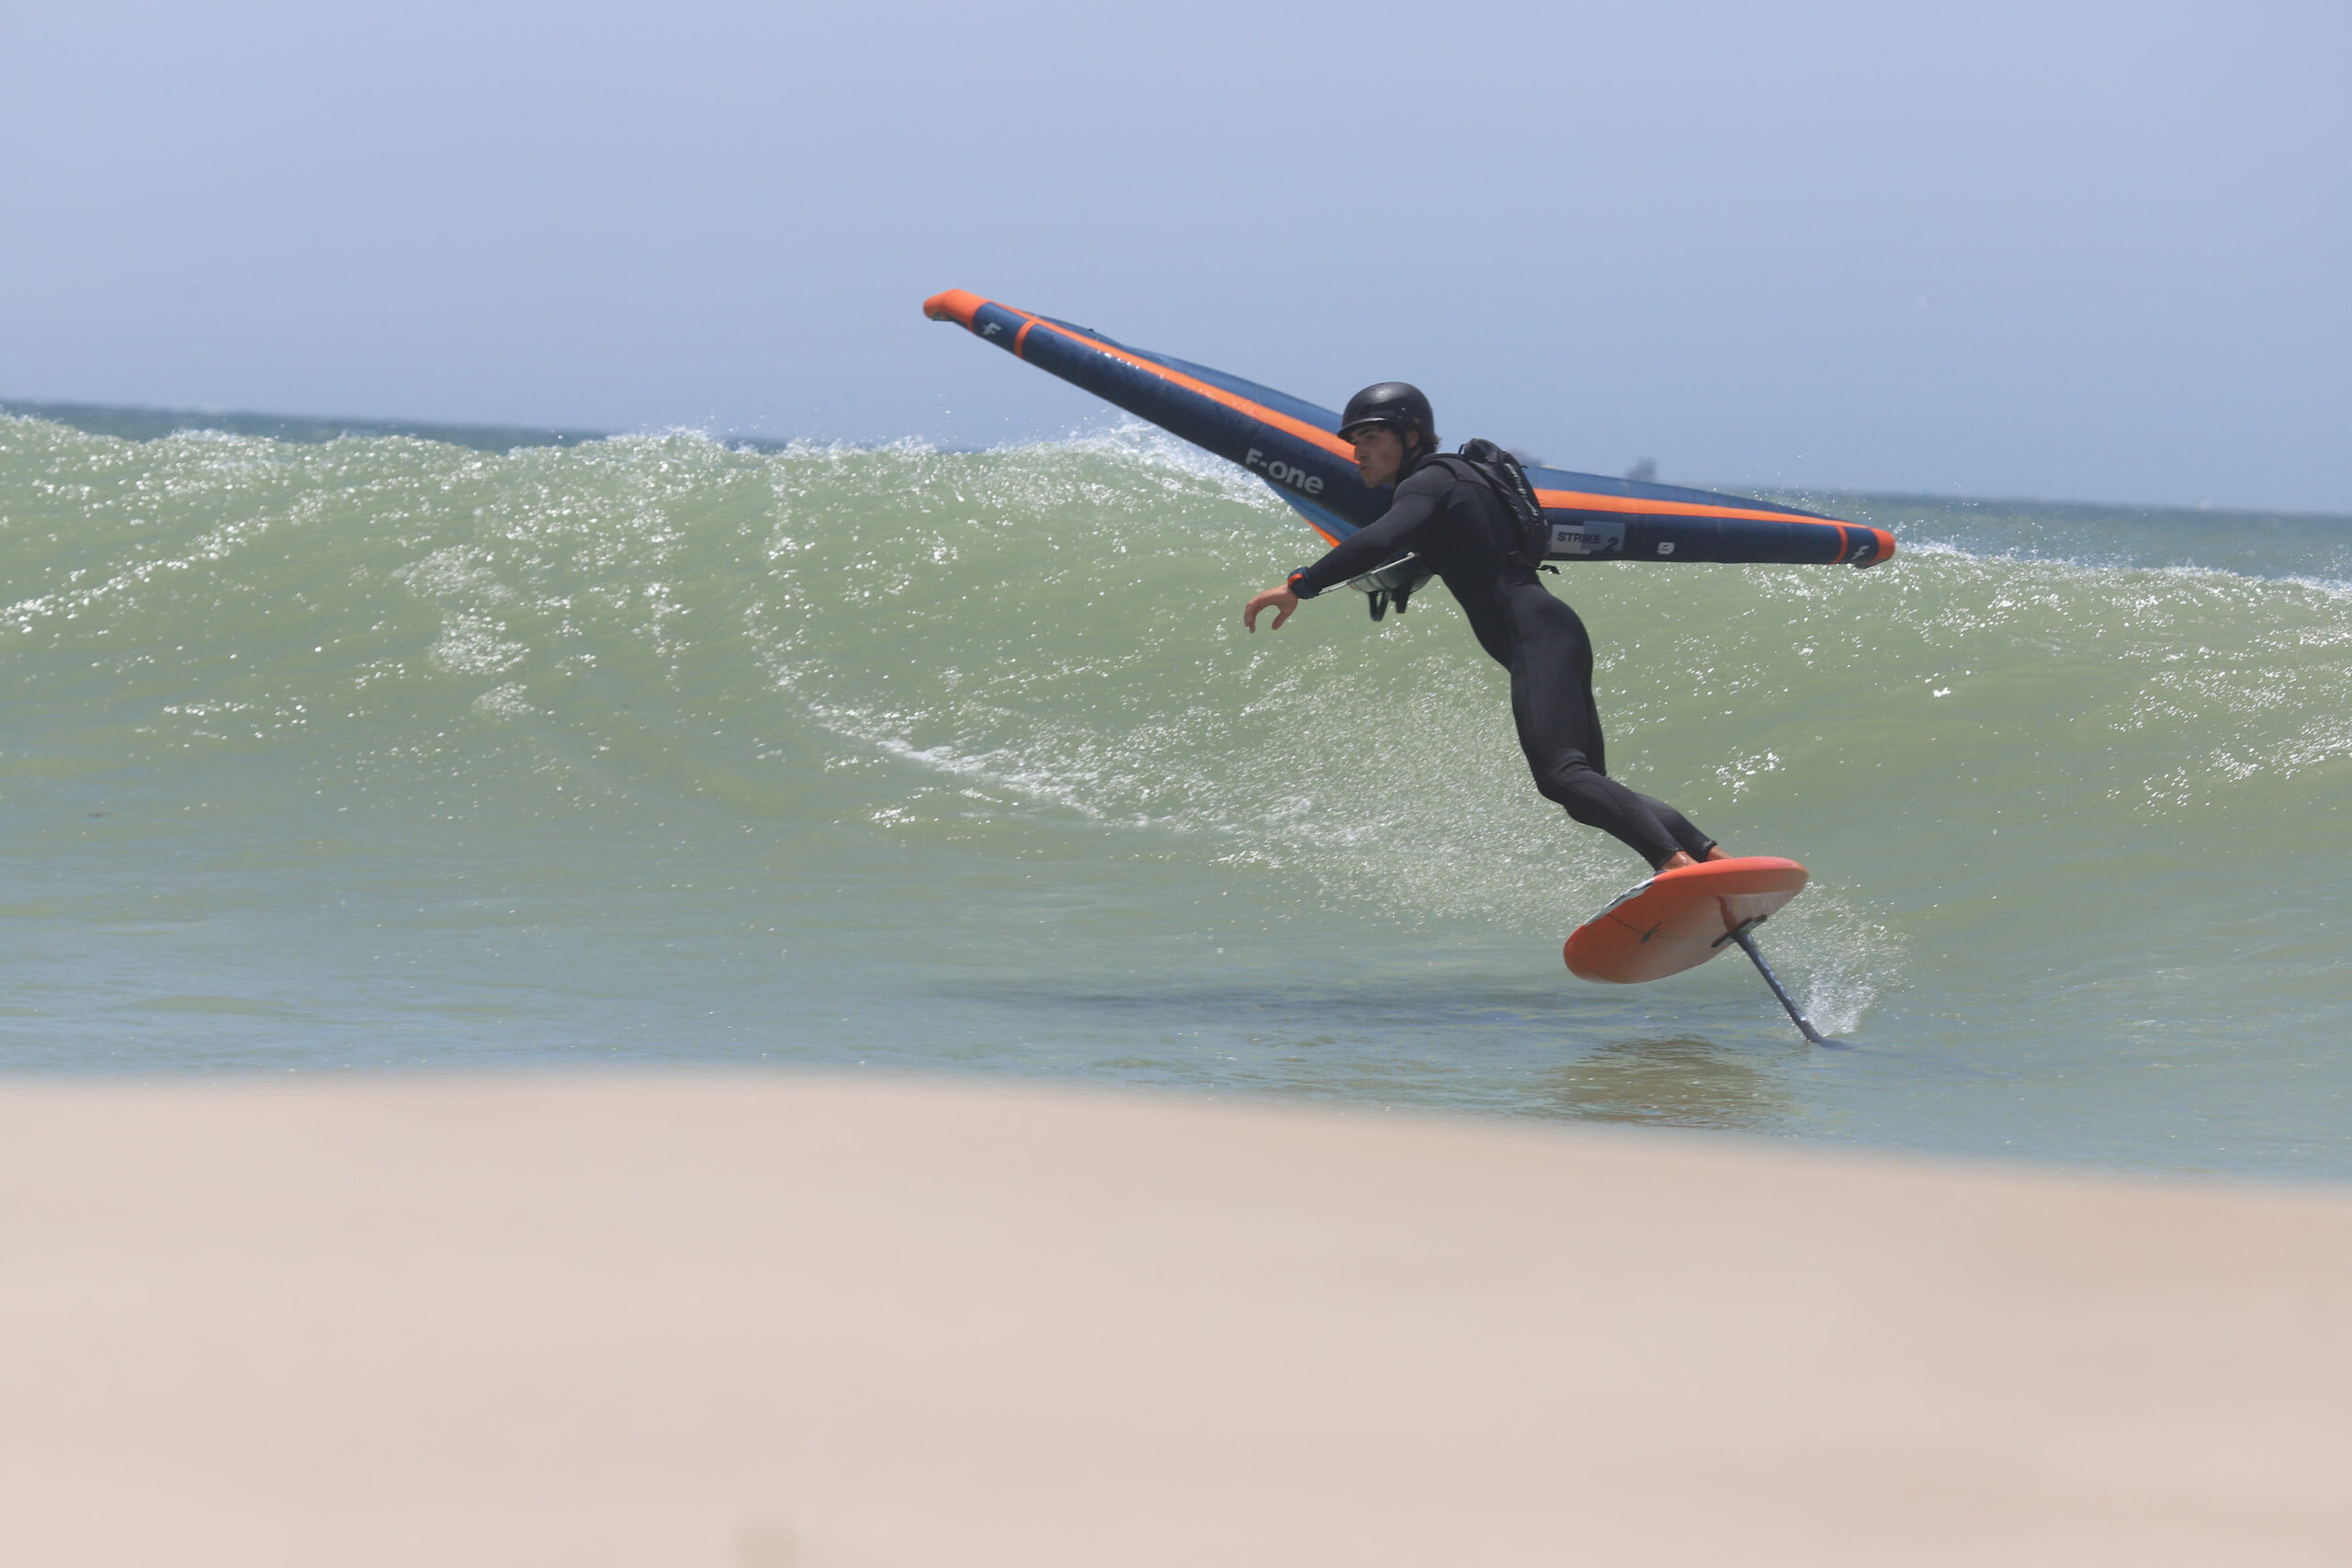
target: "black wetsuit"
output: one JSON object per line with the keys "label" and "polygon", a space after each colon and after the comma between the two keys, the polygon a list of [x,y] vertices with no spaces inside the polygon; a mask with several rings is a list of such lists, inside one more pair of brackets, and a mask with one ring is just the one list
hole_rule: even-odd
{"label": "black wetsuit", "polygon": [[1714,843],[1670,807],[1607,777],[1601,731],[1592,688],[1593,652],[1588,633],[1576,612],[1540,584],[1532,569],[1511,559],[1515,526],[1493,490],[1445,462],[1423,457],[1409,461],[1386,513],[1289,579],[1289,587],[1303,599],[1365,574],[1410,551],[1438,575],[1459,602],[1484,649],[1510,671],[1511,705],[1519,737],[1540,792],[1578,821],[1609,832],[1657,866],[1679,850],[1702,861]]}

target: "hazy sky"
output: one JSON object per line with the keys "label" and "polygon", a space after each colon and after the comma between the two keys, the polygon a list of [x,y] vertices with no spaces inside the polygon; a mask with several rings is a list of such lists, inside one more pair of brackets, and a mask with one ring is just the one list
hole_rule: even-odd
{"label": "hazy sky", "polygon": [[954,329],[922,321],[922,298],[957,286],[1336,404],[1363,381],[1402,376],[1431,393],[1448,438],[1491,434],[1569,467],[1613,472],[1647,455],[1666,479],[2352,510],[2352,5],[2109,3],[1483,5],[735,4],[134,4],[0,0],[0,395],[306,412],[986,444],[1102,425],[1102,405]]}

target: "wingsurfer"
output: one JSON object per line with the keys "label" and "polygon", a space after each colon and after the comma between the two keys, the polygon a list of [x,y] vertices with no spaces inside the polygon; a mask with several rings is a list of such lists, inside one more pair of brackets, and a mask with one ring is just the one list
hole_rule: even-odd
{"label": "wingsurfer", "polygon": [[1348,401],[1338,434],[1351,444],[1363,479],[1371,488],[1395,487],[1388,511],[1279,586],[1256,594],[1244,607],[1245,626],[1253,633],[1261,612],[1274,611],[1270,629],[1279,629],[1304,599],[1371,573],[1410,552],[1438,576],[1461,605],[1482,648],[1510,672],[1510,702],[1519,738],[1540,794],[1563,807],[1574,819],[1613,835],[1660,871],[1724,857],[1725,852],[1673,807],[1609,777],[1592,681],[1593,651],[1588,631],[1573,609],[1545,589],[1515,548],[1514,525],[1501,496],[1456,462],[1439,460],[1433,412],[1427,398],[1409,383],[1384,382],[1364,389]]}

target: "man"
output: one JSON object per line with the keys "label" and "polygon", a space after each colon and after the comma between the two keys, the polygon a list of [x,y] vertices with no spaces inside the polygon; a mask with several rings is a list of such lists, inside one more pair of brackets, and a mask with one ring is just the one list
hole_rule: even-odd
{"label": "man", "polygon": [[1410,551],[1439,576],[1459,602],[1484,649],[1510,671],[1511,705],[1519,737],[1540,793],[1565,807],[1572,818],[1616,836],[1659,871],[1724,857],[1725,852],[1666,803],[1631,790],[1606,775],[1602,737],[1592,689],[1593,649],[1578,615],[1538,582],[1532,565],[1515,559],[1516,526],[1502,498],[1469,470],[1438,458],[1433,413],[1426,397],[1409,383],[1387,382],[1365,388],[1347,402],[1339,434],[1352,444],[1362,477],[1369,487],[1395,486],[1390,510],[1280,586],[1254,595],[1244,608],[1245,626],[1252,633],[1261,612],[1274,610],[1272,629],[1280,629],[1302,600],[1370,572]]}

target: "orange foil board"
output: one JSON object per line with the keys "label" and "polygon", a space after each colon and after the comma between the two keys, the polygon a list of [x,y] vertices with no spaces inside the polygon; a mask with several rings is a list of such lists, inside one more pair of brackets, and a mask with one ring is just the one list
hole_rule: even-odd
{"label": "orange foil board", "polygon": [[1720,860],[1659,873],[1635,887],[1573,933],[1563,947],[1566,967],[1580,978],[1596,982],[1635,983],[1653,980],[1699,965],[1733,944],[1724,940],[1738,924],[1775,913],[1805,886],[1809,874],[1799,863],[1776,857],[1744,857]]}

